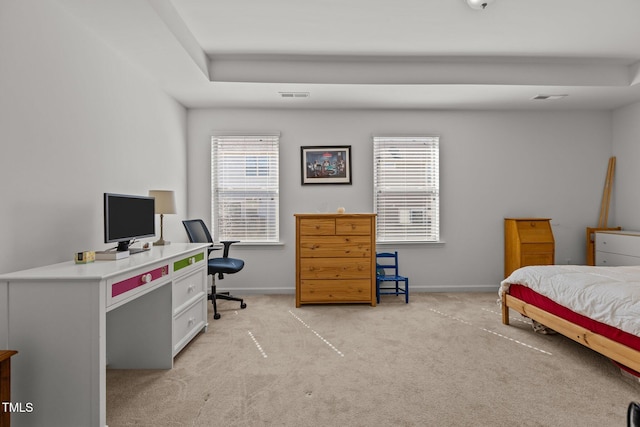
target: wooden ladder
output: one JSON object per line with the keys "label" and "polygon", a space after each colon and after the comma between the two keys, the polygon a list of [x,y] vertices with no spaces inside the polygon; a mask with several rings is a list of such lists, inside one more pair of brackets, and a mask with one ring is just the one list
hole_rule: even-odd
{"label": "wooden ladder", "polygon": [[605,182],[601,203],[599,220],[597,227],[587,227],[586,231],[587,251],[587,265],[595,266],[595,231],[616,230],[620,230],[622,227],[607,228],[611,196],[611,192],[613,187],[613,181],[616,161],[616,157],[610,157]]}

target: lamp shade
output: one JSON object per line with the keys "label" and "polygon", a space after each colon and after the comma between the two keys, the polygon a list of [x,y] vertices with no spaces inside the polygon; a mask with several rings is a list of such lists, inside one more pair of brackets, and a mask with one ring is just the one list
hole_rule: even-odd
{"label": "lamp shade", "polygon": [[174,191],[166,190],[149,190],[149,196],[155,198],[155,214],[177,214],[176,210],[175,197]]}

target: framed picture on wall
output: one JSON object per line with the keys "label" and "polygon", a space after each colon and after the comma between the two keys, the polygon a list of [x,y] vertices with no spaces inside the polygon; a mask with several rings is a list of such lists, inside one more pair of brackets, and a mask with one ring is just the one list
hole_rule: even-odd
{"label": "framed picture on wall", "polygon": [[315,184],[352,184],[351,171],[351,146],[301,146],[301,155],[302,185]]}

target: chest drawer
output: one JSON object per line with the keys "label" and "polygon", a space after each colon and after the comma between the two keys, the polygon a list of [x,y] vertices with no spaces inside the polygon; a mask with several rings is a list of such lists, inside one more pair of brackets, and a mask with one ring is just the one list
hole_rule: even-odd
{"label": "chest drawer", "polygon": [[342,259],[332,258],[302,258],[300,261],[300,279],[342,279],[371,278],[371,260],[368,258]]}
{"label": "chest drawer", "polygon": [[372,249],[371,246],[371,239],[367,236],[302,236],[300,239],[300,257],[335,257],[339,258],[350,257],[370,257]]}
{"label": "chest drawer", "polygon": [[372,297],[372,291],[369,279],[354,279],[349,281],[335,280],[302,280],[300,286],[300,296],[301,302],[311,303],[316,302],[368,302]]}
{"label": "chest drawer", "polygon": [[336,224],[334,219],[313,219],[308,218],[304,219],[301,219],[299,225],[299,231],[300,235],[334,235],[336,230]]}
{"label": "chest drawer", "polygon": [[640,258],[638,257],[620,254],[611,253],[607,252],[602,252],[596,251],[595,256],[596,260],[595,265],[598,266],[636,266],[640,265]]}
{"label": "chest drawer", "polygon": [[341,235],[372,235],[371,228],[372,223],[370,218],[336,218],[335,221],[336,234]]}
{"label": "chest drawer", "polygon": [[640,235],[627,234],[601,233],[596,233],[596,237],[595,250],[601,252],[606,252],[636,257],[640,257]]}

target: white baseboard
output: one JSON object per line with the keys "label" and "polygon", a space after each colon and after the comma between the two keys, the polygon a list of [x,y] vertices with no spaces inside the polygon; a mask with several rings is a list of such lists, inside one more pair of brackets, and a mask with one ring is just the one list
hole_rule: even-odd
{"label": "white baseboard", "polygon": [[[442,293],[469,292],[475,292],[479,293],[494,292],[498,294],[499,285],[477,285],[455,286],[440,286],[410,285],[410,293],[414,292],[417,293],[423,292]],[[236,287],[229,289],[222,288],[218,286],[218,291],[241,295],[262,294],[266,295],[269,294],[295,294],[295,288],[289,287],[270,287],[260,288]]]}

